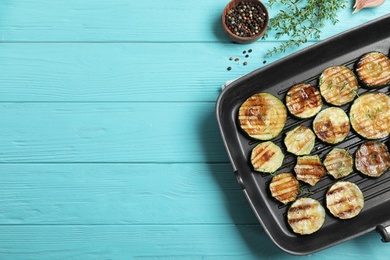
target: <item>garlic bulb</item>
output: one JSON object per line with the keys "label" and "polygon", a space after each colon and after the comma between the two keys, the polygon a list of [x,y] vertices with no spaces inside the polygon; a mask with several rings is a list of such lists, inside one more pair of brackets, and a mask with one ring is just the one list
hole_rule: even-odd
{"label": "garlic bulb", "polygon": [[356,0],[354,6],[352,7],[356,9],[352,12],[355,13],[359,11],[364,8],[371,7],[375,7],[380,5],[384,3],[386,1],[384,0]]}

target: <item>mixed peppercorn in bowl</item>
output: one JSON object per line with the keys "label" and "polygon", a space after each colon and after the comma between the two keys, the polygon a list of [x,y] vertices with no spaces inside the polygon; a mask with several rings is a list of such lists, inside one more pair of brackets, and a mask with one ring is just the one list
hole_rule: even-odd
{"label": "mixed peppercorn in bowl", "polygon": [[269,18],[267,10],[263,3],[257,0],[231,0],[227,5],[223,11],[222,18],[222,25],[225,33],[233,42],[240,43],[249,43],[257,41],[265,32],[267,27]]}

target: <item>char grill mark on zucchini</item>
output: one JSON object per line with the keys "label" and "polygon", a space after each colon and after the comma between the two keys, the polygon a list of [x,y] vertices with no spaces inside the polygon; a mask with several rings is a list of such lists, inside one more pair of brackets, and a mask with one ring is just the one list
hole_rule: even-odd
{"label": "char grill mark on zucchini", "polygon": [[268,93],[258,93],[249,98],[240,106],[238,118],[241,128],[252,138],[260,140],[269,140],[279,135],[283,129],[287,118],[287,111],[285,105],[276,97]]}
{"label": "char grill mark on zucchini", "polygon": [[380,177],[390,166],[390,155],[387,146],[381,142],[377,141],[369,141],[364,143],[360,146],[356,152],[355,157],[355,166],[358,171],[365,175],[372,177]]}
{"label": "char grill mark on zucchini", "polygon": [[346,150],[342,148],[333,148],[327,155],[324,161],[324,165],[329,174],[333,176],[336,179],[338,179],[346,176],[353,172],[353,158],[351,154]]}
{"label": "char grill mark on zucchini", "polygon": [[294,168],[294,170],[296,174],[296,178],[313,186],[324,176],[326,175],[326,172],[324,168],[318,155],[309,155],[305,156],[302,156],[297,158],[297,162]]}
{"label": "char grill mark on zucchini", "polygon": [[358,82],[354,73],[348,68],[344,66],[333,66],[324,70],[320,76],[319,81],[319,86],[321,94],[327,103],[332,104],[336,106],[340,106],[346,104],[350,102],[354,99],[358,92]]}
{"label": "char grill mark on zucchini", "polygon": [[355,100],[351,107],[350,112],[350,118],[352,127],[358,134],[367,139],[376,139],[383,138],[388,136],[390,132],[390,97],[383,93],[380,92],[376,93],[369,93],[362,95]]}
{"label": "char grill mark on zucchini", "polygon": [[303,235],[308,235],[313,233],[317,231],[321,228],[324,223],[325,219],[325,210],[322,206],[318,201],[311,198],[299,198],[291,205],[287,212],[287,220],[289,224],[294,232]]}
{"label": "char grill mark on zucchini", "polygon": [[371,52],[362,56],[359,60],[356,66],[356,70],[359,80],[367,87],[371,88],[375,88],[382,87],[390,83],[390,60],[385,54],[378,52]]}
{"label": "char grill mark on zucchini", "polygon": [[347,115],[341,108],[335,107],[329,107],[318,113],[313,122],[313,127],[314,131],[318,138],[327,143],[334,144],[340,143],[346,138],[349,133],[350,129],[349,119]]}
{"label": "char grill mark on zucchini", "polygon": [[276,199],[284,204],[286,204],[292,201],[296,200],[297,197],[299,193],[299,183],[297,179],[290,173],[280,173],[272,178],[270,185],[270,187],[271,195]]}
{"label": "char grill mark on zucchini", "polygon": [[341,219],[350,219],[356,216],[360,213],[364,206],[364,198],[363,194],[360,189],[357,185],[351,182],[345,181],[339,181],[331,186],[326,195],[326,204],[328,208],[332,215]]}
{"label": "char grill mark on zucchini", "polygon": [[283,163],[284,155],[279,146],[270,141],[266,141],[268,142],[263,142],[259,144],[252,150],[251,157],[251,162],[254,168],[254,170],[267,173],[272,173],[279,169]]}
{"label": "char grill mark on zucchini", "polygon": [[285,144],[288,152],[289,152],[296,155],[305,155],[310,154],[314,146],[315,142],[315,136],[313,132],[308,127],[301,125],[287,132],[284,141]]}
{"label": "char grill mark on zucchini", "polygon": [[295,116],[299,118],[309,118],[315,116],[321,109],[323,104],[321,96],[319,91],[313,86],[309,84],[300,83],[300,84],[295,85],[287,92],[286,99],[286,105],[290,113]]}

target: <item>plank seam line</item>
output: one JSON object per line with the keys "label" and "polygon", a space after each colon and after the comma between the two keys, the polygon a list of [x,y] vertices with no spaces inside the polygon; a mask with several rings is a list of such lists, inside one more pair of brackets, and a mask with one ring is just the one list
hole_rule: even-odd
{"label": "plank seam line", "polygon": [[48,104],[52,103],[53,104],[106,104],[117,104],[140,103],[144,103],[146,104],[151,103],[156,104],[154,103],[163,104],[168,104],[175,103],[179,104],[198,103],[208,103],[208,104],[217,102],[214,100],[209,100],[201,101],[203,100],[195,101],[180,101],[176,100],[170,101],[163,100],[159,101],[141,101],[137,100],[133,101],[129,100],[131,101],[0,101],[0,104],[33,104],[37,103]]}
{"label": "plank seam line", "polygon": [[246,223],[248,224],[242,223],[238,224],[234,223],[178,223],[147,223],[139,224],[141,223],[130,224],[132,223],[126,224],[107,224],[103,223],[87,224],[82,224],[78,223],[72,224],[52,223],[54,224],[48,223],[37,224],[39,223],[35,224],[0,224],[0,227],[4,227],[8,226],[12,227],[19,226],[33,226],[31,227],[38,226],[260,226],[260,223]]}
{"label": "plank seam line", "polygon": [[47,164],[45,165],[54,164],[92,164],[90,165],[105,164],[110,165],[110,164],[114,165],[125,164],[137,164],[141,165],[154,164],[164,165],[177,164],[188,164],[186,165],[193,164],[197,164],[218,165],[226,165],[226,164],[230,165],[230,162],[226,161],[225,163],[224,161],[218,162],[206,162],[208,161],[202,162],[141,162],[143,161],[135,162],[69,162],[63,161],[65,162],[40,162],[36,161],[38,162],[0,162],[0,165],[7,165],[16,164],[14,165],[24,164],[28,165],[29,164],[33,165],[34,164]]}
{"label": "plank seam line", "polygon": [[[119,41],[121,40],[115,41],[109,41],[98,40],[94,41],[0,41],[0,44],[205,44],[203,43],[212,44],[221,44],[232,43],[228,40],[219,41],[221,40],[209,41],[154,41]],[[267,40],[267,43],[279,43],[287,41],[289,39],[283,40],[277,40]],[[309,43],[314,43],[319,40],[311,39],[306,42]],[[260,43],[264,43],[261,40]]]}

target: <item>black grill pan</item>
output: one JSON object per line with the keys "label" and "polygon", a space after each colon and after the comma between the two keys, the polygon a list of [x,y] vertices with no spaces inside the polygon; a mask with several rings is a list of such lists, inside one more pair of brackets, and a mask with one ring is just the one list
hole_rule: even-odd
{"label": "black grill pan", "polygon": [[[376,229],[380,233],[383,242],[389,242],[390,224],[390,170],[378,178],[368,178],[355,171],[343,179],[353,182],[359,186],[365,197],[365,206],[361,213],[355,218],[348,220],[337,219],[327,212],[325,223],[320,230],[313,234],[304,236],[293,233],[286,220],[286,214],[288,207],[272,198],[269,191],[269,185],[272,175],[255,172],[250,165],[250,151],[260,142],[250,138],[240,130],[237,116],[239,107],[247,98],[256,93],[263,92],[271,93],[284,101],[286,92],[295,84],[303,82],[318,86],[318,77],[323,70],[333,65],[344,65],[353,70],[358,58],[369,51],[379,51],[389,56],[390,42],[390,14],[335,36],[334,36],[260,69],[254,71],[236,80],[225,88],[218,98],[216,105],[216,115],[222,138],[234,171],[236,178],[259,221],[270,238],[279,248],[293,255],[305,255],[313,253],[346,241]],[[292,172],[296,160],[295,156],[288,154],[283,144],[283,138],[286,131],[299,124],[311,126],[312,119],[304,120],[298,120],[289,116],[284,129],[280,135],[272,140],[281,147],[285,155],[283,166],[275,173],[286,172]],[[335,181],[332,176],[325,176],[314,187],[300,182],[301,188],[308,193],[301,195],[319,200],[326,210],[325,199],[325,194],[327,190]],[[345,141],[336,146],[346,148],[353,154],[359,145],[366,141],[351,131]],[[317,140],[312,154],[318,154],[322,160],[333,147]],[[389,94],[389,85],[376,91],[380,91]],[[372,90],[365,89],[360,87],[359,94]],[[350,104],[341,107],[348,113]],[[389,137],[380,140],[388,145]],[[324,104],[323,109],[328,106]]]}

